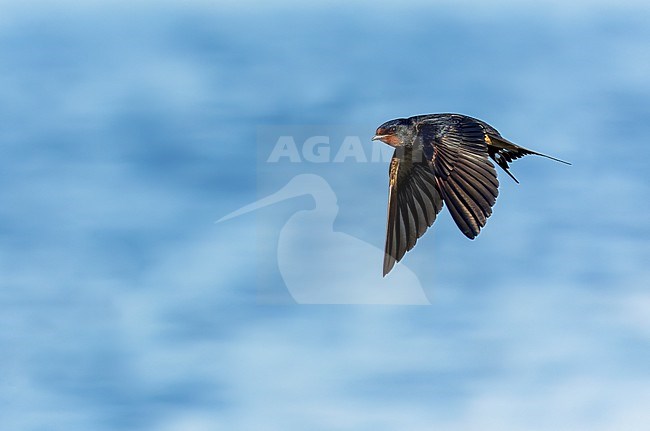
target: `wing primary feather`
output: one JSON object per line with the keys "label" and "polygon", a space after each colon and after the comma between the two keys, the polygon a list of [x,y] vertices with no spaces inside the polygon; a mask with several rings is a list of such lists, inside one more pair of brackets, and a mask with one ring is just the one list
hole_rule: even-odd
{"label": "wing primary feather", "polygon": [[486,187],[492,186],[494,190],[497,190],[499,184],[495,174],[491,175],[489,174],[494,172],[494,168],[492,166],[490,171],[481,170],[475,165],[467,161],[461,161],[455,166],[462,169],[463,169],[469,173],[471,172],[472,177],[476,178],[476,179],[481,181]]}
{"label": "wing primary feather", "polygon": [[414,202],[416,203],[416,205],[419,222],[418,236],[423,235],[426,230],[431,224],[433,221],[429,222],[429,218],[435,219],[436,214],[432,204],[426,199],[422,196],[422,192],[417,188],[417,185],[411,185]]}
{"label": "wing primary feather", "polygon": [[473,239],[478,233],[471,227],[466,218],[462,213],[463,210],[457,200],[456,196],[452,195],[451,190],[443,184],[440,188],[441,189],[443,197],[451,214],[453,219],[458,227],[468,238]]}
{"label": "wing primary feather", "polygon": [[415,177],[417,183],[416,188],[418,192],[417,194],[423,203],[425,208],[426,222],[427,226],[431,226],[435,220],[438,213],[441,209],[442,205],[438,207],[435,203],[441,202],[441,198],[438,192],[429,183],[424,181],[419,177]]}
{"label": "wing primary feather", "polygon": [[478,230],[485,225],[486,215],[483,209],[478,204],[473,196],[471,196],[458,180],[457,176],[452,176],[448,181],[449,185],[458,198],[459,202],[464,203],[463,207],[467,210],[468,216],[476,223]]}
{"label": "wing primary feather", "polygon": [[472,233],[476,236],[480,230],[481,226],[474,213],[476,208],[472,208],[472,202],[463,195],[462,191],[456,188],[453,181],[448,181],[446,185],[446,189],[460,215],[462,216],[465,223],[470,228]]}
{"label": "wing primary feather", "polygon": [[471,196],[472,200],[480,207],[483,213],[488,215],[491,214],[491,207],[495,201],[493,197],[491,203],[488,199],[480,189],[480,185],[476,184],[476,182],[467,180],[464,176],[458,175],[455,179],[455,181],[467,194]]}
{"label": "wing primary feather", "polygon": [[411,249],[414,244],[415,244],[417,236],[417,229],[415,223],[414,217],[410,206],[408,201],[409,201],[408,195],[405,193],[400,193],[399,197],[400,201],[400,209],[405,226],[406,245],[406,249],[404,252]]}

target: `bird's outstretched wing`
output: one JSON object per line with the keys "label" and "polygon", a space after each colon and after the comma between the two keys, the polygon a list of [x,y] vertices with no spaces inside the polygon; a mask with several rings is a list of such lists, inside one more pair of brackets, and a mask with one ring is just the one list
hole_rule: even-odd
{"label": "bird's outstretched wing", "polygon": [[498,182],[495,169],[490,161],[484,132],[481,124],[468,117],[453,115],[450,120],[443,125],[432,125],[422,124],[418,132],[426,153],[429,148],[431,162],[439,189],[453,219],[459,228],[470,240],[477,236],[491,214],[498,192]]}
{"label": "bird's outstretched wing", "polygon": [[389,191],[387,231],[383,269],[384,276],[392,269],[396,262],[400,261],[406,252],[414,247],[415,243],[434,222],[443,205],[442,197],[432,168],[420,150],[416,155],[412,150],[403,147],[396,149],[390,164],[389,175]]}

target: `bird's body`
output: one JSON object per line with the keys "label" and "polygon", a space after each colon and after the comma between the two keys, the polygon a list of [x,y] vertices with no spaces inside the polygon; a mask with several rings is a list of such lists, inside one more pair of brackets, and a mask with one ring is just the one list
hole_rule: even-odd
{"label": "bird's body", "polygon": [[389,195],[387,233],[383,273],[387,274],[433,223],[445,203],[457,226],[470,240],[477,236],[491,214],[498,192],[498,182],[495,168],[490,159],[502,168],[513,180],[518,181],[509,171],[509,163],[526,155],[535,154],[565,163],[560,160],[519,146],[503,138],[497,130],[483,121],[461,114],[430,114],[388,121],[379,127],[373,140],[379,140],[396,148],[389,167]]}

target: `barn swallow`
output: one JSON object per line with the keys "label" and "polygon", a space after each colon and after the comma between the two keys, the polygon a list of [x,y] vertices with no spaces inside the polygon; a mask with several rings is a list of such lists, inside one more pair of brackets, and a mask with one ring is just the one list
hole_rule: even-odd
{"label": "barn swallow", "polygon": [[497,197],[499,184],[495,168],[490,158],[515,181],[519,183],[509,169],[509,163],[526,155],[537,155],[567,164],[571,164],[562,160],[524,148],[505,139],[495,128],[480,120],[460,114],[430,114],[392,120],[380,125],[373,138],[396,148],[389,166],[389,191],[387,231],[383,272],[384,277],[433,223],[445,203],[459,230],[470,239],[474,239],[485,225]]}

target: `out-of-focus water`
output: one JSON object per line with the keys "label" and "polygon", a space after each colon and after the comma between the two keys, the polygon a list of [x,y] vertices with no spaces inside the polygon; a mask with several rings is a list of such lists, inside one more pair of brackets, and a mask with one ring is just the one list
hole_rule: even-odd
{"label": "out-of-focus water", "polygon": [[[0,22],[0,415],[7,430],[432,430],[645,430],[650,422],[650,286],[648,137],[650,133],[650,10],[646,4],[521,3],[367,4],[328,6],[143,2],[63,4],[55,6],[32,2],[5,6]],[[466,241],[445,211],[403,262],[416,276],[432,306],[296,305],[281,275],[277,247],[284,227],[293,216],[318,204],[308,197],[297,197],[218,224],[215,220],[283,187],[295,174],[317,174],[328,182],[339,206],[333,229],[370,246],[383,247],[387,189],[387,162],[265,164],[272,143],[259,131],[308,127],[332,132],[333,155],[345,136],[356,133],[368,155],[375,127],[388,119],[430,112],[462,112],[488,121],[514,142],[574,162],[571,168],[532,156],[514,163],[519,186],[500,173],[500,196],[486,228],[475,241]],[[313,285],[331,289],[346,281],[323,262],[313,268]],[[306,258],[332,245],[316,233],[294,252]]]}

